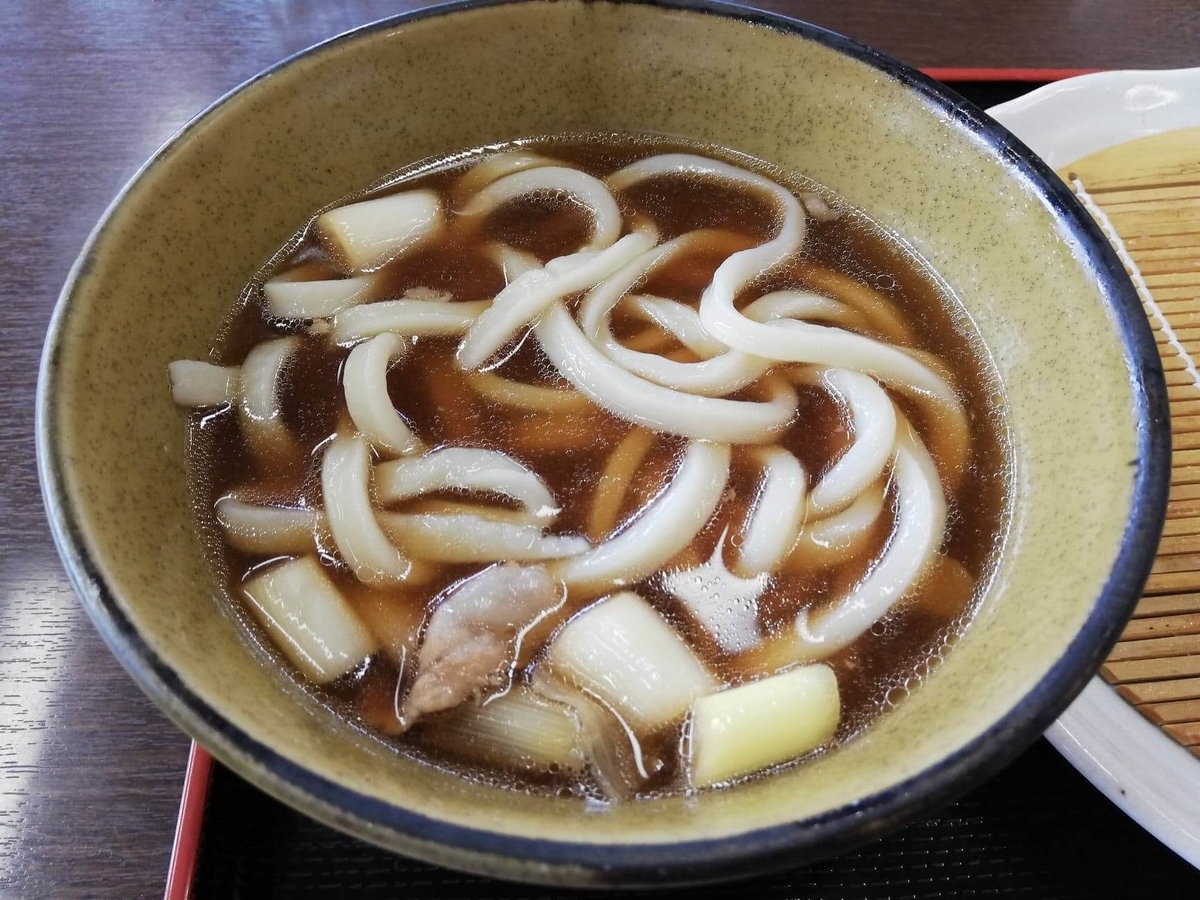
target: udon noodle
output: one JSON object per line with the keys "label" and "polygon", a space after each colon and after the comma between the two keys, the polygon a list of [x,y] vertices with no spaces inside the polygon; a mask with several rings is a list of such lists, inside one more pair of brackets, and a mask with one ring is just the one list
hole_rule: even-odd
{"label": "udon noodle", "polygon": [[929,663],[966,623],[988,573],[1003,514],[1003,449],[988,372],[949,294],[906,251],[831,193],[723,152],[612,138],[584,144],[553,140],[466,154],[338,204],[317,216],[251,284],[223,339],[217,363],[185,360],[169,367],[174,401],[193,410],[191,458],[201,520],[211,526],[233,589],[275,653],[332,702],[397,746],[512,784],[555,787],[613,800],[726,785],[847,741],[884,708],[889,686]]}

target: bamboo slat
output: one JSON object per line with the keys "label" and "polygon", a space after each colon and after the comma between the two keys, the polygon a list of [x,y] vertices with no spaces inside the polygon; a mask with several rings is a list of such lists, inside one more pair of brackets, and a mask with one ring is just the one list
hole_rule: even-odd
{"label": "bamboo slat", "polygon": [[1102,211],[1128,267],[1144,287],[1142,302],[1151,324],[1168,383],[1173,448],[1171,486],[1163,538],[1143,597],[1100,673],[1151,722],[1200,758],[1200,377],[1196,374],[1200,363],[1200,127],[1126,142],[1079,161],[1060,173],[1074,189]]}

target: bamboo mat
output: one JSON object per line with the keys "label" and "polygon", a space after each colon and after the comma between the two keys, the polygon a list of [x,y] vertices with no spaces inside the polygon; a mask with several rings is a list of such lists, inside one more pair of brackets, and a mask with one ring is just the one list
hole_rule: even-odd
{"label": "bamboo mat", "polygon": [[1200,128],[1190,128],[1131,141],[1086,157],[1059,172],[1113,241],[1137,287],[1156,338],[1166,375],[1172,422],[1173,460],[1167,519],[1157,558],[1140,604],[1100,673],[1149,720],[1200,758],[1200,370],[1200,162]]}

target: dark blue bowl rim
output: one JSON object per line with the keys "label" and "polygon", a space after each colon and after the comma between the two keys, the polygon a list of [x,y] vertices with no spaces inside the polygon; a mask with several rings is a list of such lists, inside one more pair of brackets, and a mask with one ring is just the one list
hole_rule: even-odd
{"label": "dark blue bowl rim", "polygon": [[114,593],[88,555],[85,538],[67,499],[55,429],[54,383],[69,299],[106,225],[131,187],[190,131],[249,85],[269,77],[299,58],[328,50],[373,32],[468,9],[542,0],[458,0],[366,24],[293,55],[235,88],[192,119],[145,163],[116,197],[88,239],[58,299],[43,352],[37,397],[38,472],[54,538],[76,591],[100,634],[142,688],[177,720],[210,741],[236,771],[246,758],[269,775],[253,779],[291,803],[290,790],[310,799],[306,812],[367,839],[386,842],[379,829],[395,834],[405,853],[498,877],[583,886],[685,885],[741,877],[800,865],[842,852],[936,809],[999,770],[1039,736],[1081,690],[1108,653],[1137,602],[1153,562],[1165,514],[1170,474],[1170,432],[1165,380],[1153,336],[1133,284],[1101,231],[1049,168],[1000,124],[945,86],[888,56],[839,34],[786,16],[713,0],[619,0],[626,3],[721,16],[814,41],[859,60],[916,91],[927,103],[990,146],[1010,172],[1044,201],[1063,232],[1077,242],[1086,265],[1101,286],[1123,340],[1136,408],[1138,451],[1132,509],[1113,568],[1088,618],[1061,658],[1007,714],[966,746],[907,780],[857,802],[808,819],[721,838],[642,845],[576,843],[512,836],[440,821],[349,790],[298,765],[241,731],[188,689],[176,672],[149,647],[115,601]]}

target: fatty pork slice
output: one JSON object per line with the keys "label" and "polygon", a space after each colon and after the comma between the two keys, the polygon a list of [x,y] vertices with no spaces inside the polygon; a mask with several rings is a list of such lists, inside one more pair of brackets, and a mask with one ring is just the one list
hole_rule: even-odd
{"label": "fatty pork slice", "polygon": [[565,591],[544,566],[506,563],[489,567],[451,588],[431,615],[418,654],[415,679],[403,706],[402,717],[406,729],[422,716],[449,709],[489,691],[505,687],[509,683],[522,636],[535,623],[559,607],[565,599]]}

